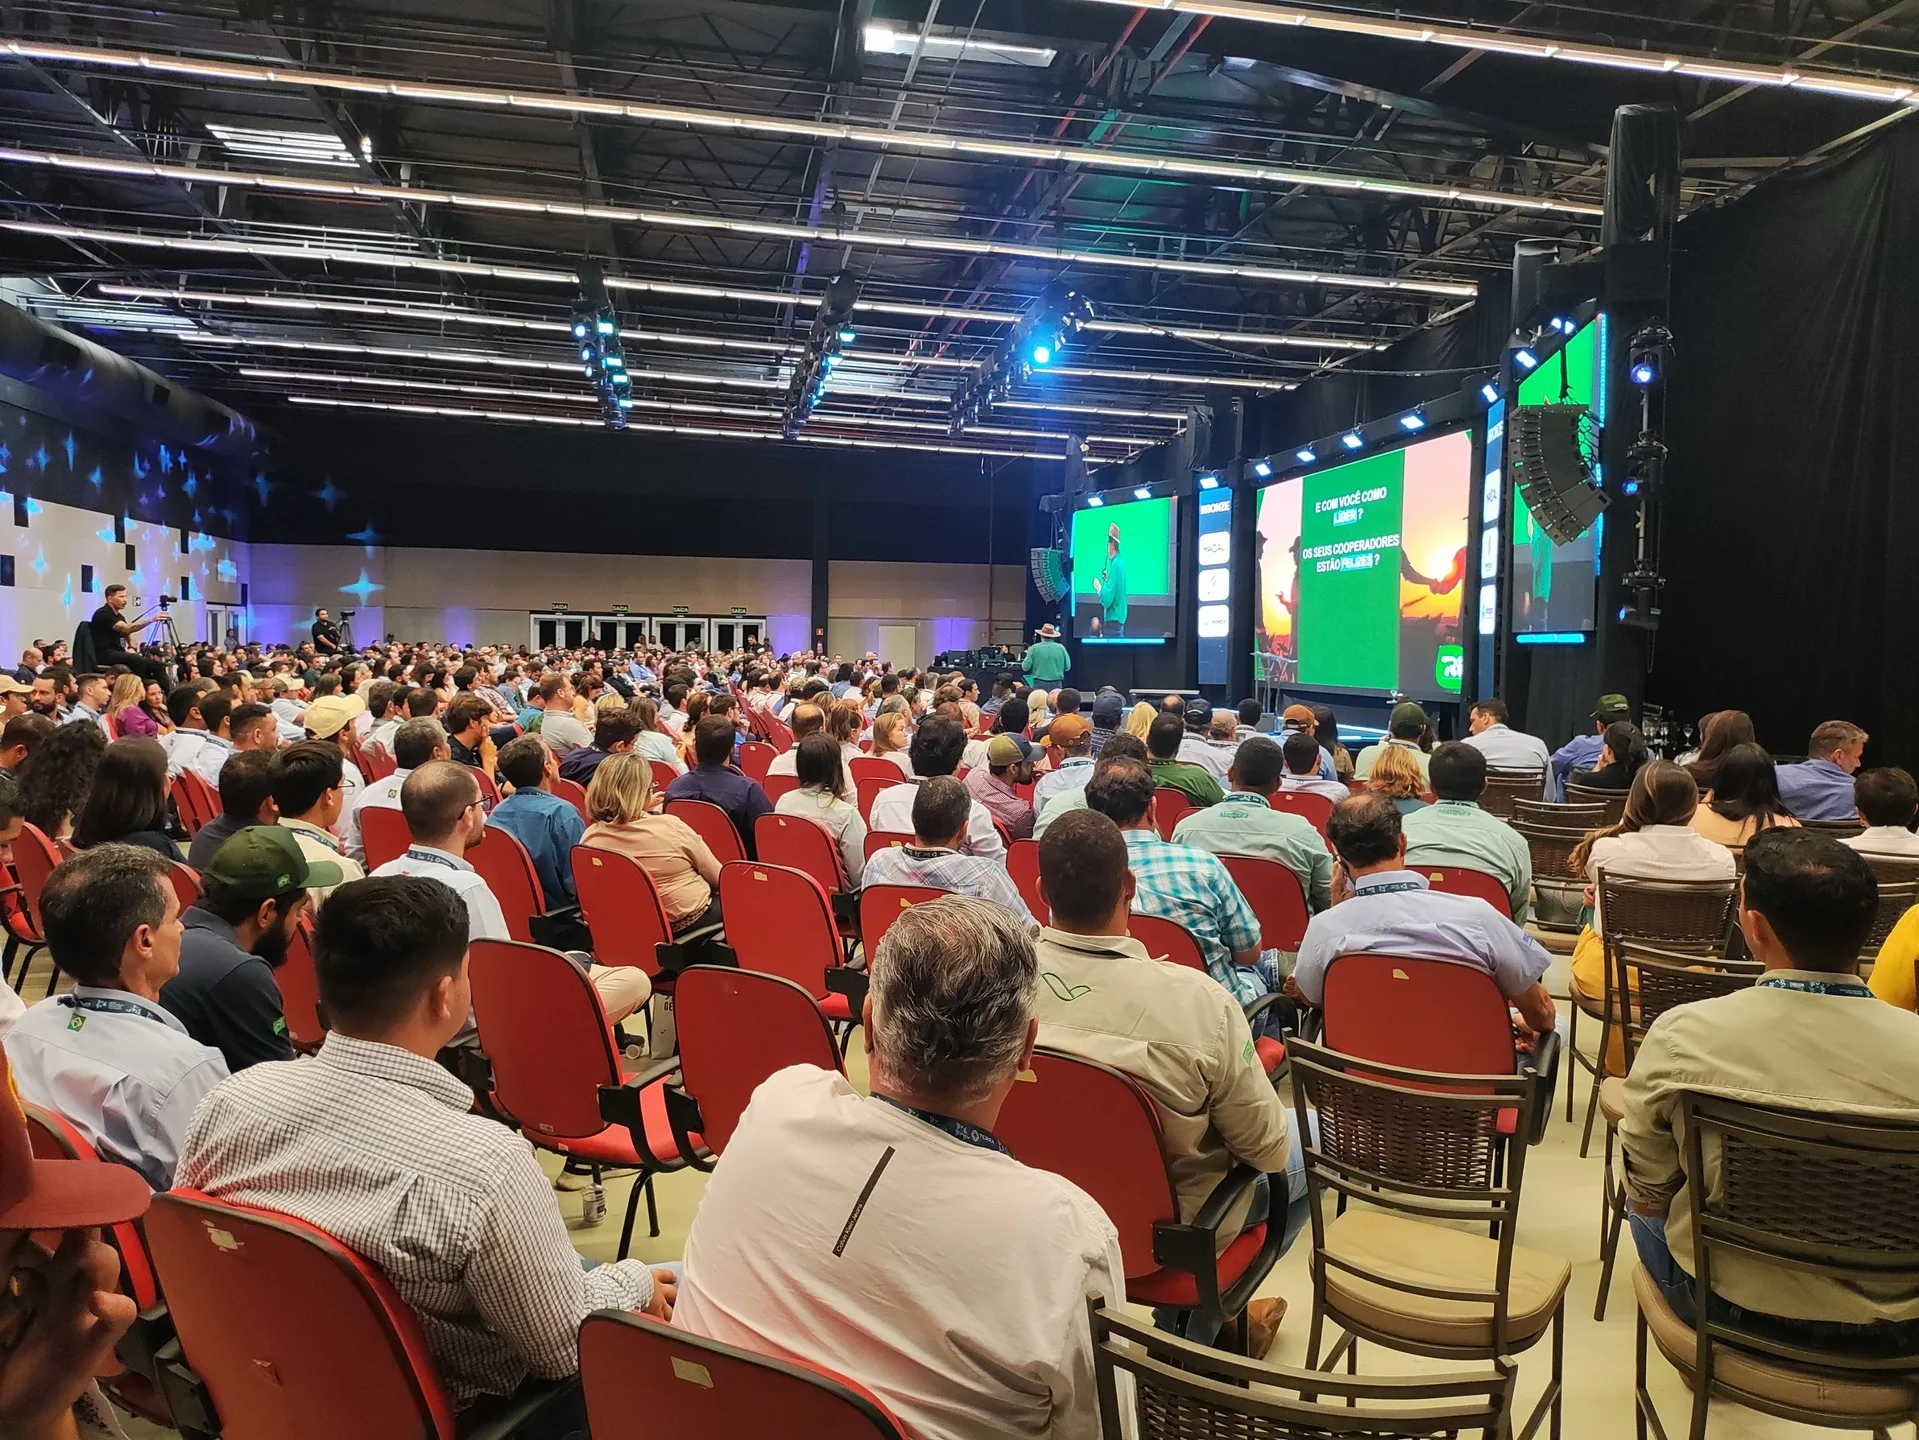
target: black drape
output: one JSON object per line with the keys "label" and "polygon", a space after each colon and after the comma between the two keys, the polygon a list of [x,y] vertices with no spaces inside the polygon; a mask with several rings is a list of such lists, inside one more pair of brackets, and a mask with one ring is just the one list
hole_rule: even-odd
{"label": "black drape", "polygon": [[1825,168],[1775,180],[1736,204],[1680,224],[1673,290],[1676,345],[1668,409],[1664,627],[1658,636],[1647,697],[1688,717],[1725,707],[1750,711],[1762,743],[1779,753],[1804,751],[1811,728],[1824,719],[1849,718],[1872,732],[1868,764],[1919,764],[1919,395],[1919,126],[1907,121]]}

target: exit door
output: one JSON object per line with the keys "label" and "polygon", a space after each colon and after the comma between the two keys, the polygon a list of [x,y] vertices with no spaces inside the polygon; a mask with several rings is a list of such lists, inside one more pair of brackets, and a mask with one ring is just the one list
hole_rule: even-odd
{"label": "exit door", "polygon": [[675,651],[681,648],[680,639],[682,622],[676,618],[656,617],[654,621],[654,631],[660,645],[669,651]]}

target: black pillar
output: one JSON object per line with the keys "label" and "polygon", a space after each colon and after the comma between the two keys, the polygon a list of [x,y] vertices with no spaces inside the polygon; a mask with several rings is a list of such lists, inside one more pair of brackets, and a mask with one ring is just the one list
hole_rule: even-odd
{"label": "black pillar", "polygon": [[827,633],[830,604],[830,569],[831,507],[830,482],[822,477],[816,490],[813,507],[813,532],[811,558],[811,648],[820,653],[828,653]]}

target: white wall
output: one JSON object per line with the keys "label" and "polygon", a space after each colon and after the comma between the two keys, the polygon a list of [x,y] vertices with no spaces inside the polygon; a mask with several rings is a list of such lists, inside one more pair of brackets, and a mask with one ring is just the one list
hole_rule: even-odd
{"label": "white wall", "polygon": [[[830,564],[827,653],[855,656],[872,650],[897,664],[926,664],[941,651],[978,648],[996,633],[1002,640],[1017,640],[1023,627],[1025,571],[1019,566],[993,566],[990,580],[992,627],[988,624],[989,566],[972,564],[901,564],[889,562],[835,561]],[[914,656],[885,653],[880,643],[880,625],[914,625],[918,634]]]}

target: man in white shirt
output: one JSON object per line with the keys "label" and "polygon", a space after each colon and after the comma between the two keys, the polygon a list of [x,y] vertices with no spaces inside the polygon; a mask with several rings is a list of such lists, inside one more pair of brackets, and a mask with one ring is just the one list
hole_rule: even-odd
{"label": "man in white shirt", "polygon": [[874,1393],[918,1440],[969,1440],[1002,1434],[1092,1440],[1100,1434],[1087,1315],[1088,1299],[1123,1300],[1123,1269],[1115,1229],[1094,1201],[1064,1178],[1021,1165],[992,1135],[993,1126],[1036,1041],[1032,1008],[1039,972],[1031,938],[1009,912],[989,902],[949,895],[901,914],[877,948],[863,1018],[870,1049],[871,1097],[863,1097],[838,1073],[801,1065],[778,1072],[759,1086],[708,1183],[688,1239],[674,1325],[727,1344],[844,1373]]}
{"label": "man in white shirt", "polygon": [[1495,697],[1488,697],[1473,703],[1470,715],[1470,734],[1463,742],[1482,752],[1489,768],[1512,770],[1539,770],[1542,775],[1542,795],[1547,801],[1553,798],[1550,751],[1544,741],[1532,735],[1510,729],[1508,725],[1509,712],[1505,702]]}
{"label": "man in white shirt", "polygon": [[464,855],[466,851],[484,840],[486,816],[479,786],[470,768],[446,759],[435,759],[412,771],[402,787],[400,806],[415,842],[401,855],[377,867],[372,877],[411,876],[432,879],[458,892],[467,911],[470,939],[512,939],[502,909],[485,881]]}
{"label": "man in white shirt", "polygon": [[[417,717],[406,722],[395,734],[393,753],[397,768],[392,775],[367,785],[359,792],[356,813],[370,807],[401,809],[401,793],[406,779],[418,768],[432,761],[450,759],[450,751],[444,729],[438,720],[430,717]],[[357,859],[363,858],[363,848],[356,854],[351,846],[348,851]],[[360,827],[356,821],[353,832],[357,840]]]}
{"label": "man in white shirt", "polygon": [[1178,761],[1200,766],[1224,785],[1231,762],[1231,747],[1222,748],[1210,742],[1207,732],[1211,719],[1211,706],[1205,699],[1196,698],[1186,703],[1183,714],[1187,730],[1180,742],[1176,757]]}
{"label": "man in white shirt", "polygon": [[217,688],[203,688],[197,683],[176,687],[168,696],[167,709],[174,728],[161,742],[167,753],[167,769],[169,782],[190,769],[217,788],[219,770],[231,750],[230,743],[208,749],[209,737],[222,731],[227,724],[231,706],[227,695]]}
{"label": "man in white shirt", "polygon": [[[884,788],[873,802],[868,821],[869,831],[914,833],[913,808],[920,780],[953,775],[964,752],[966,737],[962,726],[955,720],[936,715],[925,719],[913,736],[908,752],[916,776],[910,783]],[[960,846],[961,852],[1004,863],[1005,852],[990,811],[977,797],[972,797],[967,829]]]}
{"label": "man in white shirt", "polygon": [[1919,813],[1919,787],[1910,773],[1900,768],[1877,767],[1860,771],[1854,778],[1854,801],[1860,820],[1868,827],[1861,833],[1842,842],[1862,853],[1873,856],[1906,859],[1919,863],[1919,838],[1911,828],[1915,813]]}

